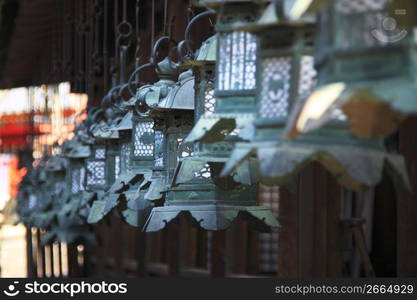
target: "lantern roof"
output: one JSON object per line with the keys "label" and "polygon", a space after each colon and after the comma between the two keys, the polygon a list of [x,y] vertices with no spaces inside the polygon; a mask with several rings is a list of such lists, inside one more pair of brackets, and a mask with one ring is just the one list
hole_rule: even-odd
{"label": "lantern roof", "polygon": [[91,150],[89,145],[84,144],[79,140],[77,136],[76,136],[72,139],[64,142],[63,147],[62,155],[65,157],[72,158],[86,158],[90,156],[91,154]]}
{"label": "lantern roof", "polygon": [[133,115],[133,111],[131,110],[130,110],[122,117],[124,118],[120,119],[118,123],[112,127],[111,126],[111,130],[118,131],[128,130],[132,130],[133,126],[132,119]]}
{"label": "lantern roof", "polygon": [[194,86],[195,82],[192,70],[188,70],[180,74],[178,82],[175,85],[169,92],[168,96],[158,103],[157,109],[170,110],[194,110]]}
{"label": "lantern roof", "polygon": [[67,167],[67,161],[65,158],[58,156],[52,156],[46,161],[46,165],[45,166],[47,171],[52,172],[57,172],[65,170]]}
{"label": "lantern roof", "polygon": [[217,57],[217,46],[218,34],[216,34],[205,40],[198,51],[196,58],[191,63],[194,61],[195,63],[208,62],[215,62]]}

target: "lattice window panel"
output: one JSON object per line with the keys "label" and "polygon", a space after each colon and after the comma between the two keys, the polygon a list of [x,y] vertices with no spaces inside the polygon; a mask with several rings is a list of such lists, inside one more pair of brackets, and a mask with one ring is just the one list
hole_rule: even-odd
{"label": "lattice window panel", "polygon": [[222,91],[233,90],[250,90],[256,88],[256,79],[255,75],[256,71],[256,58],[257,40],[255,36],[247,32],[241,31],[235,31],[233,32],[220,34],[219,39],[219,51],[218,74],[218,89]]}
{"label": "lattice window panel", "polygon": [[120,168],[121,172],[126,172],[131,171],[131,142],[129,141],[125,141],[121,144],[120,162]]}
{"label": "lattice window panel", "polygon": [[77,193],[84,190],[85,168],[78,168],[80,169],[76,169],[72,170],[71,175],[71,192],[73,193]]}
{"label": "lattice window panel", "polygon": [[205,165],[202,169],[197,172],[194,172],[194,174],[195,178],[200,179],[206,179],[211,177],[210,165],[206,164]]}
{"label": "lattice window panel", "polygon": [[378,38],[374,32],[377,32],[384,37],[389,38],[391,34],[386,35],[382,25],[387,16],[387,12],[385,10],[387,0],[340,0],[336,2],[336,11],[341,14],[343,14],[343,17],[339,18],[339,28],[338,32],[334,34],[336,38],[336,44],[338,48],[345,50],[354,49],[360,47],[367,47],[382,46],[387,44],[387,41],[382,38]]}
{"label": "lattice window panel", "polygon": [[216,101],[216,99],[214,95],[214,89],[212,86],[208,85],[207,86],[205,91],[204,106],[204,110],[205,114],[210,115],[213,113],[214,113]]}
{"label": "lattice window panel", "polygon": [[99,147],[101,148],[96,148],[95,153],[95,158],[98,159],[105,159],[106,157],[106,151],[105,147]]}
{"label": "lattice window panel", "polygon": [[87,185],[103,185],[106,183],[105,178],[105,162],[103,161],[88,161],[87,164]]}
{"label": "lattice window panel", "polygon": [[120,162],[121,164],[120,156],[116,155],[114,159],[115,159],[115,180],[117,180],[120,174]]}
{"label": "lattice window panel", "polygon": [[389,0],[336,0],[335,6],[337,11],[337,12],[345,14],[360,13],[364,13],[372,11],[379,11],[383,10],[386,6]]}
{"label": "lattice window panel", "polygon": [[155,155],[154,157],[155,161],[154,166],[162,168],[164,165],[164,133],[161,131],[155,131],[155,138],[154,136],[155,142]]}
{"label": "lattice window panel", "polygon": [[314,66],[314,58],[313,56],[305,55],[306,56],[302,56],[300,63],[300,71],[299,82],[298,93],[301,97],[303,95],[308,95],[312,91],[316,84],[317,78],[317,72]]}
{"label": "lattice window panel", "polygon": [[[260,271],[267,273],[275,273],[277,269],[277,262],[278,240],[278,235],[276,231],[271,232],[273,233],[261,233],[259,236],[259,255]],[[265,206],[271,209],[272,212],[275,217],[278,218],[279,210],[279,189],[277,186],[267,187],[269,186],[260,185],[260,201],[261,205]]]}
{"label": "lattice window panel", "polygon": [[152,157],[154,154],[154,142],[152,141],[148,143],[147,143],[143,141],[143,137],[146,135],[152,135],[154,132],[153,127],[154,125],[152,121],[148,121],[150,122],[140,122],[135,126],[134,145],[134,155],[136,156],[147,157]]}
{"label": "lattice window panel", "polygon": [[291,57],[281,57],[279,58],[267,58],[263,60],[262,65],[263,72],[261,96],[260,94],[259,113],[260,117],[265,118],[283,118],[287,117],[289,108],[291,80],[290,76],[291,66]]}

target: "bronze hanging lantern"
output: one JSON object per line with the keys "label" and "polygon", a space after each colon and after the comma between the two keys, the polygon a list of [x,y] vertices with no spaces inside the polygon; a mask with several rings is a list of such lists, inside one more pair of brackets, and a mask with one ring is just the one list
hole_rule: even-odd
{"label": "bronze hanging lantern", "polygon": [[[155,83],[151,85],[145,85],[139,88],[133,101],[129,104],[133,111],[132,168],[136,174],[141,174],[142,178],[134,188],[124,193],[126,202],[126,208],[122,213],[126,221],[133,226],[142,227],[147,219],[154,205],[159,205],[163,200],[167,177],[166,171],[167,165],[165,154],[165,121],[154,117],[151,112],[159,103],[168,99],[173,90],[177,90],[176,80],[178,76],[177,68],[167,59],[155,64],[155,57],[158,48],[168,37],[162,37],[156,43],[153,50],[152,63],[146,66],[155,65],[155,70],[159,80]],[[165,115],[167,120],[171,117]]]}
{"label": "bronze hanging lantern", "polygon": [[[343,111],[352,132],[359,137],[372,138],[383,138],[396,131],[399,125],[408,115],[417,113],[417,102],[414,97],[417,91],[415,82],[417,77],[416,50],[414,34],[399,27],[395,19],[388,15],[387,7],[389,0],[372,1],[354,0],[336,0],[320,11],[318,21],[318,28],[315,60],[318,71],[318,87],[310,96],[291,125],[289,136],[310,132],[332,121],[332,117],[339,110]],[[397,5],[396,1],[392,1],[393,5]]]}
{"label": "bronze hanging lantern", "polygon": [[[223,230],[230,226],[233,221],[238,215],[249,220],[260,230],[268,231],[270,227],[277,227],[278,223],[267,208],[256,205],[256,187],[251,185],[250,170],[248,166],[243,167],[232,176],[223,179],[218,176],[223,164],[226,160],[232,144],[229,140],[213,143],[198,142],[190,148],[188,137],[182,142],[182,149],[175,155],[179,161],[172,178],[170,186],[167,191],[164,206],[154,208],[144,229],[149,232],[160,230],[181,213],[186,213],[190,215],[196,224],[207,230]],[[183,65],[192,68],[195,77],[194,84],[195,93],[193,98],[195,109],[196,127],[204,116],[215,115],[217,106],[217,100],[214,96],[214,73],[218,40],[217,35],[205,41],[197,56]],[[191,27],[196,19],[189,22]],[[168,154],[174,151],[168,148]],[[184,78],[189,71],[182,74]],[[241,185],[238,181],[247,183]]]}
{"label": "bronze hanging lantern", "polygon": [[260,40],[260,46],[258,50],[259,68],[257,76],[259,84],[257,95],[257,117],[255,122],[256,132],[255,137],[251,143],[239,143],[236,147],[221,175],[227,175],[249,157],[256,154],[261,182],[268,184],[290,184],[295,174],[304,166],[312,161],[318,161],[328,169],[339,181],[350,189],[357,190],[377,184],[381,179],[385,166],[400,183],[407,185],[408,181],[402,157],[394,153],[388,152],[382,139],[368,139],[353,137],[346,125],[346,117],[342,111],[336,110],[332,116],[332,122],[324,128],[292,140],[283,139],[287,124],[291,124],[293,117],[289,115],[291,110],[296,114],[305,99],[315,86],[316,76],[313,54],[314,24],[308,20],[300,18],[293,21],[280,14],[276,3],[271,3],[265,10],[263,16],[249,29],[258,33]]}
{"label": "bronze hanging lantern", "polygon": [[216,71],[214,96],[216,100],[216,109],[215,113],[203,115],[196,123],[187,139],[188,142],[204,141],[213,142],[224,140],[226,136],[232,132],[241,139],[250,140],[253,133],[252,121],[254,116],[254,99],[256,88],[256,58],[257,40],[256,36],[245,30],[236,29],[236,26],[251,23],[257,18],[260,10],[259,5],[251,1],[216,1],[204,0],[197,3],[214,10],[218,13],[216,27],[218,43],[217,48],[218,61],[216,65]]}

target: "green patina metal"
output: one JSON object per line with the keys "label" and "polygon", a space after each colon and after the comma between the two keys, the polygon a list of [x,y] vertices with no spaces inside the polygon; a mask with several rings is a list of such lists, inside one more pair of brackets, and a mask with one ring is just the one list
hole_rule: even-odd
{"label": "green patina metal", "polygon": [[[316,64],[319,72],[318,77],[318,88],[311,96],[306,103],[306,107],[300,113],[305,120],[301,122],[297,118],[292,126],[297,128],[300,133],[305,133],[321,127],[332,120],[333,113],[340,109],[344,112],[352,132],[359,137],[385,137],[397,130],[399,125],[404,119],[408,115],[417,113],[417,102],[414,98],[417,92],[416,83],[417,51],[414,34],[397,26],[396,21],[388,16],[387,1],[338,0],[320,11],[318,22],[318,29],[316,53]],[[316,102],[318,93],[324,98],[322,112],[318,114],[311,114],[308,107]],[[344,88],[338,93],[331,94],[329,91],[335,83],[343,84]],[[399,3],[392,1],[396,8]],[[379,117],[384,114],[384,121]],[[409,15],[413,16],[412,10]]]}
{"label": "green patina metal", "polygon": [[[175,155],[178,159],[178,163],[173,174],[169,176],[171,183],[167,191],[164,206],[154,208],[145,226],[145,230],[149,232],[160,230],[181,213],[188,213],[197,225],[207,230],[223,230],[230,226],[233,221],[238,215],[249,220],[259,230],[268,231],[270,227],[278,226],[277,222],[268,209],[264,207],[256,206],[256,200],[255,186],[251,185],[250,170],[248,165],[240,168],[235,175],[220,179],[218,175],[232,148],[232,141],[240,139],[236,136],[232,135],[222,139],[216,143],[198,142],[191,149],[189,144],[190,136],[195,134],[195,126],[192,131],[179,147]],[[187,67],[192,69],[194,76],[193,84],[195,93],[187,92],[189,101],[195,106],[195,114],[196,126],[202,118],[215,114],[218,106],[217,99],[214,95],[214,76],[216,57],[217,40],[218,36],[216,35],[206,41],[199,50],[196,58],[184,63],[183,67]],[[246,184],[241,184],[236,181],[237,177],[243,181],[242,177],[246,177]],[[174,152],[173,148],[177,145],[173,142],[174,147],[168,147],[168,153]],[[181,74],[186,77],[190,71]],[[168,143],[171,138],[168,133]]]}
{"label": "green patina metal", "polygon": [[117,207],[124,220],[130,225],[140,227],[144,224],[153,206],[164,198],[162,192],[165,188],[165,175],[163,167],[154,166],[163,159],[159,157],[161,150],[164,146],[157,143],[160,139],[160,132],[156,128],[155,120],[146,112],[141,111],[140,103],[145,103],[152,107],[164,99],[174,87],[177,76],[177,71],[172,69],[166,60],[156,65],[156,72],[160,80],[152,85],[144,85],[138,89],[135,96],[120,107],[124,115],[122,119],[113,126],[112,130],[118,132],[119,142],[120,174],[107,192],[107,198],[96,202],[96,210],[98,215],[106,215],[113,209]]}
{"label": "green patina metal", "polygon": [[394,153],[388,153],[382,139],[367,139],[354,137],[346,126],[346,116],[339,110],[332,114],[332,121],[325,128],[291,140],[284,139],[283,134],[286,129],[287,123],[291,124],[299,109],[303,106],[304,100],[314,88],[316,77],[313,55],[314,24],[299,19],[294,23],[287,19],[281,20],[277,14],[276,4],[272,3],[266,8],[262,17],[250,27],[245,27],[259,35],[258,64],[257,117],[254,122],[256,133],[251,143],[238,143],[222,172],[223,176],[229,174],[244,161],[253,155],[257,157],[260,179],[265,184],[290,184],[295,174],[304,166],[312,161],[320,161],[343,185],[356,190],[374,185],[380,181],[385,165],[399,182],[408,184],[407,175],[402,157]]}
{"label": "green patina metal", "polygon": [[240,139],[250,140],[253,133],[252,121],[254,116],[256,81],[256,55],[257,41],[256,36],[244,30],[236,30],[236,26],[248,24],[256,20],[260,11],[259,5],[250,1],[199,1],[199,4],[215,9],[218,13],[216,28],[217,33],[217,44],[216,53],[218,60],[216,66],[215,89],[214,94],[216,101],[216,111],[212,114],[204,114],[197,122],[187,139],[188,142],[202,141],[211,142],[224,140],[227,134],[236,129],[235,133]]}

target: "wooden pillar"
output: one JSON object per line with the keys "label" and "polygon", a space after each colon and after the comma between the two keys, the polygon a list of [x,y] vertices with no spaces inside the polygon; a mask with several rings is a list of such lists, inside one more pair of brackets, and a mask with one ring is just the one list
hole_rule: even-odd
{"label": "wooden pillar", "polygon": [[45,260],[45,250],[43,246],[41,244],[41,231],[38,227],[36,230],[36,240],[37,250],[36,248],[37,254],[37,259],[38,273],[38,277],[44,278],[45,277],[46,277],[45,271],[46,267]]}
{"label": "wooden pillar", "polygon": [[145,232],[139,231],[136,236],[136,258],[137,262],[136,271],[136,276],[141,277],[146,277],[147,265],[147,255],[146,251],[147,247],[147,235]]}
{"label": "wooden pillar", "polygon": [[72,278],[79,277],[80,275],[79,267],[78,264],[78,260],[77,256],[78,256],[77,250],[77,246],[75,244],[71,243],[69,244],[67,244],[67,249],[68,269],[68,277]]}
{"label": "wooden pillar", "polygon": [[180,238],[179,231],[180,233],[179,223],[179,219],[177,219],[167,225],[167,241],[168,247],[167,245],[168,253],[168,276],[175,277],[179,276],[180,268],[180,258],[179,254],[180,246]]}
{"label": "wooden pillar", "polygon": [[27,273],[27,277],[30,278],[36,277],[36,265],[34,260],[32,234],[31,227],[26,226],[26,253]]}
{"label": "wooden pillar", "polygon": [[410,117],[401,125],[399,132],[399,151],[404,156],[406,163],[412,191],[398,190],[397,212],[397,276],[402,277],[417,277],[417,187],[417,117]]}
{"label": "wooden pillar", "polygon": [[340,187],[332,176],[318,163],[313,163],[306,166],[300,173],[299,177],[294,179],[294,187],[291,192],[284,188],[280,188],[280,197],[279,220],[281,227],[278,233],[279,237],[278,248],[278,278],[338,277],[342,274],[341,253],[338,243],[339,233],[340,199]]}
{"label": "wooden pillar", "polygon": [[211,256],[210,254],[211,260],[210,269],[209,269],[211,277],[225,277],[226,273],[225,255],[226,253],[226,233],[224,229],[220,231],[213,231],[211,237],[212,241],[211,242]]}
{"label": "wooden pillar", "polygon": [[[299,234],[298,221],[299,217],[298,212],[298,196],[293,194],[287,189],[282,187],[280,188],[279,205],[279,222],[281,226],[278,231],[278,264],[277,271],[278,278],[282,279],[299,277],[298,268],[299,270],[299,245],[298,232]],[[296,178],[297,182],[298,187],[298,178]]]}
{"label": "wooden pillar", "polygon": [[63,269],[62,262],[63,264],[62,257],[62,245],[59,241],[57,244],[58,256],[58,275],[59,277],[63,277]]}

